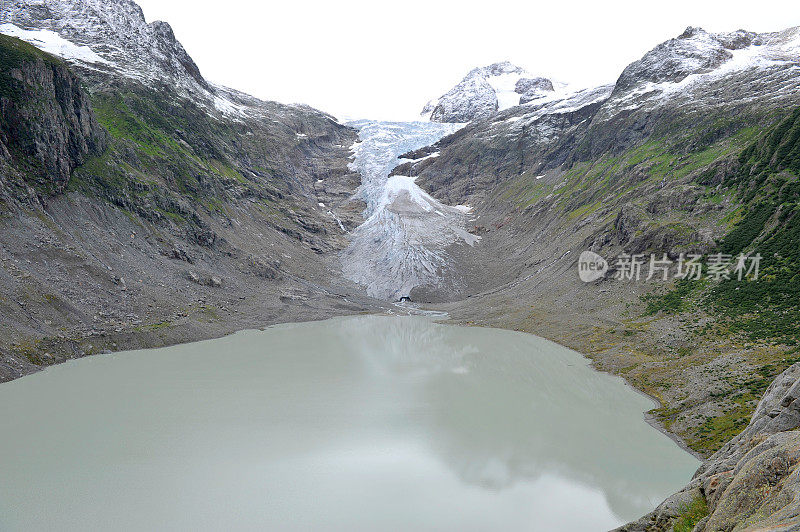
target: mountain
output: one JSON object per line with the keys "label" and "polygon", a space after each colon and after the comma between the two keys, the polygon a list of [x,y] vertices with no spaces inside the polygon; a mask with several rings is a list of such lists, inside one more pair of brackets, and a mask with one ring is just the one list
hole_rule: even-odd
{"label": "mountain", "polygon": [[352,198],[361,178],[347,166],[356,131],[309,107],[268,102],[207,82],[165,22],[146,23],[139,7],[131,1],[60,0],[43,2],[14,0],[4,3],[0,48],[0,114],[0,324],[0,380],[12,379],[63,360],[110,350],[163,345],[281,321],[293,321],[380,308],[383,303],[368,299],[340,274],[330,274],[338,268],[338,252],[347,246],[346,231],[360,223],[363,204]]}
{"label": "mountain", "polygon": [[[598,368],[620,375],[658,400],[652,419],[699,454],[709,457],[745,428],[770,383],[796,361],[800,319],[798,235],[799,197],[800,28],[761,34],[742,31],[717,34],[690,27],[682,35],[661,44],[628,66],[614,84],[510,108],[473,122],[427,149],[438,157],[405,163],[394,172],[410,176],[439,202],[473,205],[473,233],[481,235],[480,245],[452,250],[464,288],[442,307],[456,321],[534,332],[588,354]],[[765,527],[772,512],[791,515],[796,442],[791,431],[774,437],[781,441],[770,454],[732,457],[727,461],[737,479],[723,499],[697,480],[690,485],[711,524],[736,522],[758,507]],[[681,253],[714,256],[762,255],[762,277],[743,283],[728,279],[616,281],[622,254],[664,255],[676,262]],[[774,480],[789,490],[771,507],[769,496],[746,489],[747,479],[766,478],[761,458],[789,452],[788,465]],[[665,530],[688,515],[682,514],[694,500],[683,495],[628,530]],[[607,259],[610,271],[598,280],[584,284],[576,274],[580,255],[589,250]],[[424,291],[411,292],[411,300],[425,300]]]}
{"label": "mountain", "polygon": [[170,25],[162,21],[147,23],[140,7],[131,0],[115,0],[111,2],[96,0],[59,0],[54,2],[30,0],[7,0],[5,4],[0,32],[26,40],[45,51],[64,58],[80,69],[84,78],[103,84],[110,78],[123,78],[153,87],[172,91],[217,115],[221,114],[232,118],[268,116],[272,112],[267,103],[235,90],[214,84],[206,80],[193,60],[177,40]]}
{"label": "mountain", "polygon": [[461,123],[487,118],[498,111],[539,99],[547,98],[557,92],[552,81],[546,78],[533,76],[523,69],[508,62],[501,62],[471,70],[456,86],[436,100],[432,100],[426,104],[421,113],[424,118],[437,122]]}
{"label": "mountain", "polygon": [[214,90],[201,74],[197,66],[175,37],[170,25],[160,20],[147,24],[140,7],[132,0],[108,2],[97,0],[62,0],[55,2],[38,2],[26,0],[13,0],[6,3],[4,32],[35,43],[41,43],[44,50],[60,56],[62,50],[68,54],[68,59],[101,73],[112,73],[147,82],[161,83],[176,88],[185,95],[203,95]]}
{"label": "mountain", "polygon": [[[745,165],[753,143],[780,143],[768,136],[794,130],[792,114],[800,104],[800,28],[765,34],[741,32],[714,35],[692,27],[680,36],[656,47],[625,69],[615,84],[500,111],[486,120],[475,121],[431,147],[439,156],[398,166],[394,173],[415,176],[417,183],[441,202],[473,205],[481,244],[459,258],[467,286],[455,299],[470,295],[469,307],[459,306],[466,320],[479,319],[477,294],[492,294],[486,305],[496,308],[500,297],[509,308],[507,316],[494,315],[490,321],[537,330],[552,328],[551,333],[595,357],[602,368],[625,373],[628,379],[653,392],[665,406],[663,421],[688,441],[712,447],[726,441],[730,428],[708,427],[691,416],[731,412],[730,396],[740,389],[724,381],[743,379],[763,365],[758,347],[730,347],[742,361],[705,376],[695,369],[704,386],[678,380],[676,370],[688,360],[675,353],[695,353],[700,368],[721,354],[717,335],[705,334],[701,343],[692,327],[679,328],[672,320],[717,323],[720,335],[735,310],[735,327],[747,327],[744,309],[722,308],[711,285],[695,289],[704,306],[689,306],[685,318],[655,312],[669,301],[649,294],[670,293],[670,287],[651,282],[628,286],[607,281],[600,286],[582,284],[573,274],[579,254],[587,249],[611,258],[621,253],[713,253],[739,232],[737,222],[753,227],[751,252],[762,239],[792,234],[791,206],[774,207],[795,194],[778,182],[768,188],[769,176],[757,177],[764,167],[794,179],[788,166],[775,163],[795,149],[791,134],[781,141],[784,147],[758,155],[763,166]],[[609,329],[626,330],[631,326],[620,319],[626,305],[654,312],[660,318],[639,326],[660,338],[645,347],[643,330],[609,343],[589,341],[598,314],[609,320]],[[784,323],[789,329],[757,332],[758,342],[789,341],[770,355],[780,361],[797,332],[782,316],[788,308],[774,309],[776,323]],[[781,296],[796,309],[798,302],[789,289]],[[643,363],[634,352],[649,352],[653,358]],[[758,220],[744,215],[762,205]],[[752,409],[743,407],[736,415],[744,418]],[[524,308],[528,317],[510,317]],[[776,236],[756,228],[779,230]],[[787,366],[781,361],[770,373]]]}

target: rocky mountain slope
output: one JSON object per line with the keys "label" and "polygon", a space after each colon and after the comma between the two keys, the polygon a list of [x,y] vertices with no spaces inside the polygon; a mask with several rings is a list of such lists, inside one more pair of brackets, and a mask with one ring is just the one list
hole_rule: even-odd
{"label": "rocky mountain slope", "polygon": [[561,84],[556,86],[550,79],[532,75],[523,69],[508,62],[501,62],[473,69],[452,89],[437,99],[429,101],[422,110],[421,116],[426,119],[437,122],[463,123],[487,118],[498,111],[531,101],[545,99],[553,96],[562,90]]}
{"label": "rocky mountain slope", "polygon": [[0,181],[0,379],[7,380],[69,358],[128,347],[151,346],[218,335],[242,328],[381,308],[341,276],[337,252],[346,246],[345,231],[360,222],[361,202],[351,200],[360,178],[347,167],[356,131],[311,108],[266,102],[207,83],[165,23],[146,23],[138,6],[126,0],[103,2],[65,0],[57,2],[6,2],[2,30],[62,56],[49,55],[13,37],[3,37],[0,58],[3,79],[0,100],[3,171]]}

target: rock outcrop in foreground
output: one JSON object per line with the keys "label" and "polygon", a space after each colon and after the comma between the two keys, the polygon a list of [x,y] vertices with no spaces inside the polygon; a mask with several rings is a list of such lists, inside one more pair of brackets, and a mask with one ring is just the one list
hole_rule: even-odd
{"label": "rock outcrop in foreground", "polygon": [[[624,532],[657,531],[676,529],[683,525],[685,529],[700,532],[751,530],[800,531],[800,429],[800,364],[796,363],[783,372],[768,388],[746,429],[707,460],[684,489],[670,497],[649,514],[639,520],[617,529]],[[692,521],[693,512],[698,521]]]}

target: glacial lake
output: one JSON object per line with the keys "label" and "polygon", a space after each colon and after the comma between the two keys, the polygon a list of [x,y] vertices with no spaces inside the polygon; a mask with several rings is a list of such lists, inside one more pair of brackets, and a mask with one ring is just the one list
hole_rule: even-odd
{"label": "glacial lake", "polygon": [[424,317],[361,316],[241,332],[221,339],[158,349],[117,353],[73,361],[0,386],[0,531],[65,530],[476,531],[604,531],[643,515],[689,480],[699,462],[645,422],[643,413],[654,404],[618,379],[592,370],[583,356],[535,336],[501,330],[440,325]]}

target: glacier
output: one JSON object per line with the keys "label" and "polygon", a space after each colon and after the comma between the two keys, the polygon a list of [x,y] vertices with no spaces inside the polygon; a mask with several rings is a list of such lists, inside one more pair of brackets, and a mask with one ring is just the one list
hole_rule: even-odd
{"label": "glacier", "polygon": [[363,213],[365,221],[350,233],[350,243],[340,256],[345,277],[365,287],[369,296],[394,301],[408,298],[415,287],[434,287],[445,290],[458,288],[460,282],[447,248],[455,243],[475,244],[480,238],[467,232],[469,206],[446,206],[416,185],[413,177],[389,174],[397,165],[405,161],[400,155],[432,144],[461,128],[464,124],[425,122],[387,122],[363,120],[347,123],[359,130],[359,141],[352,146],[353,159],[349,167],[360,174],[362,182],[355,196],[367,205]]}

